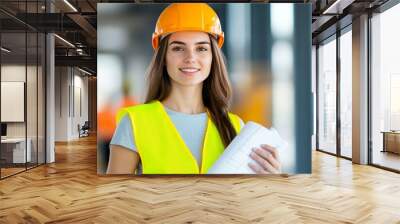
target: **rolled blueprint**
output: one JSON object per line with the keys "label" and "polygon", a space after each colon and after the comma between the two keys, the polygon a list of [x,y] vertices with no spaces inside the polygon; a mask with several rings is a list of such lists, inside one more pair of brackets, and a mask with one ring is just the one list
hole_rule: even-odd
{"label": "rolled blueprint", "polygon": [[254,174],[254,172],[248,165],[248,163],[257,163],[249,156],[253,147],[260,147],[261,144],[267,144],[276,148],[280,153],[288,145],[280,136],[277,131],[273,128],[268,129],[254,122],[247,122],[240,132],[232,141],[224,151],[224,152],[208,171],[208,174]]}

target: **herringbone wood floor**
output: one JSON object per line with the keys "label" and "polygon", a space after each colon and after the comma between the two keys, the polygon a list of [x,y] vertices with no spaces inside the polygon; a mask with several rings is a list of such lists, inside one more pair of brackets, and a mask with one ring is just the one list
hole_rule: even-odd
{"label": "herringbone wood floor", "polygon": [[355,165],[348,161],[318,152],[313,152],[313,175],[299,175],[287,177],[275,176],[250,177],[246,176],[212,177],[193,176],[189,177],[130,177],[124,176],[102,177],[96,175],[96,144],[94,136],[66,144],[59,144],[56,148],[56,163],[36,168],[4,180],[0,181],[0,223],[178,223],[328,223],[400,223],[400,175],[372,167]]}

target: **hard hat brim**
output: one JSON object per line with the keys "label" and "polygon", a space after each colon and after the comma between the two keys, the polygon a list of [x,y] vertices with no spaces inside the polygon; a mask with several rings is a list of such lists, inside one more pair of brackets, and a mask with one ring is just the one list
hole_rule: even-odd
{"label": "hard hat brim", "polygon": [[220,48],[222,48],[224,41],[224,32],[222,32],[219,34],[209,32],[205,32],[205,31],[193,28],[192,29],[188,28],[189,29],[178,30],[166,32],[161,35],[154,33],[153,32],[152,39],[152,43],[153,49],[157,49],[159,46],[159,44],[163,38],[171,34],[176,32],[191,31],[195,31],[204,32],[212,35],[217,41],[219,49]]}

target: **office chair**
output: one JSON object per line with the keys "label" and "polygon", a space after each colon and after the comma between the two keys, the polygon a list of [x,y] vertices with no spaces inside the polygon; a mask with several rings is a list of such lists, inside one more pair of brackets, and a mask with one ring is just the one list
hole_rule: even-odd
{"label": "office chair", "polygon": [[88,132],[90,128],[89,121],[85,121],[84,125],[81,128],[79,124],[78,125],[79,138],[82,137],[86,137],[90,134]]}

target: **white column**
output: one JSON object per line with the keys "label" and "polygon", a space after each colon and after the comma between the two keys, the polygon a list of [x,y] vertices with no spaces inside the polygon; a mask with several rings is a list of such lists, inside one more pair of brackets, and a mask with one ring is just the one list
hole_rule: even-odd
{"label": "white column", "polygon": [[[54,34],[50,33],[46,35],[46,163],[51,163],[55,162],[55,147],[54,143],[55,127],[55,45]],[[51,1],[46,1],[47,12],[54,12],[54,7]]]}
{"label": "white column", "polygon": [[352,37],[353,54],[352,55],[352,71],[353,75],[352,82],[352,92],[353,96],[352,107],[353,107],[352,112],[352,162],[359,164],[368,164],[368,81],[368,42],[367,38],[368,32],[368,15],[361,15],[361,16],[353,20],[352,29],[353,32]]}
{"label": "white column", "polygon": [[47,88],[46,97],[47,97],[46,101],[47,105],[46,110],[46,142],[47,147],[46,148],[46,163],[50,163],[55,162],[55,148],[54,144],[55,126],[55,55],[54,51],[55,51],[54,35],[50,33],[46,35],[46,59],[47,63],[46,70],[46,82]]}

